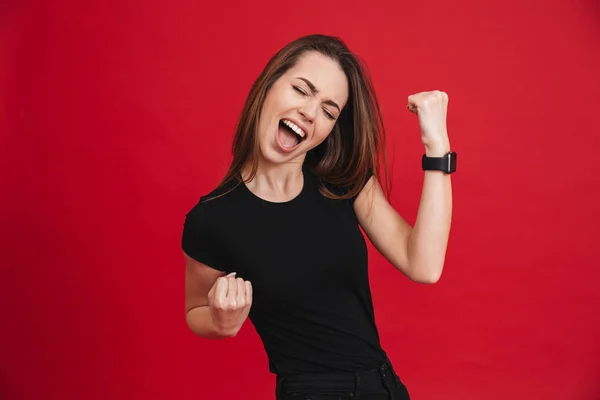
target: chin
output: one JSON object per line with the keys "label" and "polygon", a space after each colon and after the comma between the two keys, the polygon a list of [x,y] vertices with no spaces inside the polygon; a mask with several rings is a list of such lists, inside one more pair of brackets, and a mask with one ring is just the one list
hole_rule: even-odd
{"label": "chin", "polygon": [[291,152],[283,152],[278,149],[274,144],[269,145],[267,144],[261,144],[260,147],[261,158],[268,164],[284,164],[304,156],[306,155],[306,151],[304,151],[302,147],[297,148]]}

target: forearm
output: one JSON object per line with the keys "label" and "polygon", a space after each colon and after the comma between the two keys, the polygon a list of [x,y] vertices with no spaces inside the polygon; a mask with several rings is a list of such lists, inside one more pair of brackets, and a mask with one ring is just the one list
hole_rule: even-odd
{"label": "forearm", "polygon": [[186,314],[186,321],[189,328],[198,336],[208,339],[223,339],[235,336],[236,333],[222,333],[217,330],[213,323],[209,306],[202,306],[200,307],[196,307],[190,310]]}
{"label": "forearm", "polygon": [[[434,283],[440,278],[444,263],[450,230],[452,209],[452,192],[450,176],[441,171],[425,171],[422,194],[415,224],[408,242],[408,262],[411,278],[417,281],[427,283]],[[426,154],[431,157],[440,157],[450,151],[449,141],[433,146],[426,147]]]}

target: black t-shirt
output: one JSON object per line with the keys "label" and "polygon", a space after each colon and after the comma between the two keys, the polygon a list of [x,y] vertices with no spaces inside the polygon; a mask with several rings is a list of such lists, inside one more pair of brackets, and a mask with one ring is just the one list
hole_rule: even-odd
{"label": "black t-shirt", "polygon": [[275,203],[262,200],[251,192],[244,183],[235,182],[224,186],[201,198],[186,216],[182,238],[182,249],[192,258],[224,273],[237,272],[238,277],[251,281],[253,288],[253,302],[249,317],[261,338],[269,360],[270,372],[282,375],[311,372],[356,371],[375,369],[385,361],[386,355],[380,344],[369,285],[367,248],[353,209],[353,200],[331,200],[320,194],[318,180],[304,167],[304,184],[300,194],[289,202]]}

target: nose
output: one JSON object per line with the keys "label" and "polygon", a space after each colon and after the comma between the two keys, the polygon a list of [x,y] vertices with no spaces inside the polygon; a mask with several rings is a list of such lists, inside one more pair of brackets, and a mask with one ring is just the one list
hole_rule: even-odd
{"label": "nose", "polygon": [[315,101],[309,101],[304,104],[298,108],[298,112],[303,116],[306,121],[312,124],[316,117],[317,110],[318,106]]}

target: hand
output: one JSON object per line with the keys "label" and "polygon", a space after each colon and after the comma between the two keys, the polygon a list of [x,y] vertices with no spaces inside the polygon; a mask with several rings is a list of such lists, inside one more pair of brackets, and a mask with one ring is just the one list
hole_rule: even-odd
{"label": "hand", "polygon": [[238,332],[249,314],[252,302],[252,287],[250,281],[245,281],[241,278],[236,278],[234,272],[226,276],[218,278],[208,294],[208,298],[209,306],[214,326],[220,334],[227,336],[235,336]]}
{"label": "hand", "polygon": [[421,92],[409,96],[407,108],[418,116],[421,132],[421,137],[422,141],[429,153],[438,153],[436,154],[427,154],[433,156],[441,156],[449,151],[449,141],[447,131],[446,122],[448,102],[448,95],[444,92],[435,90],[430,92]]}

